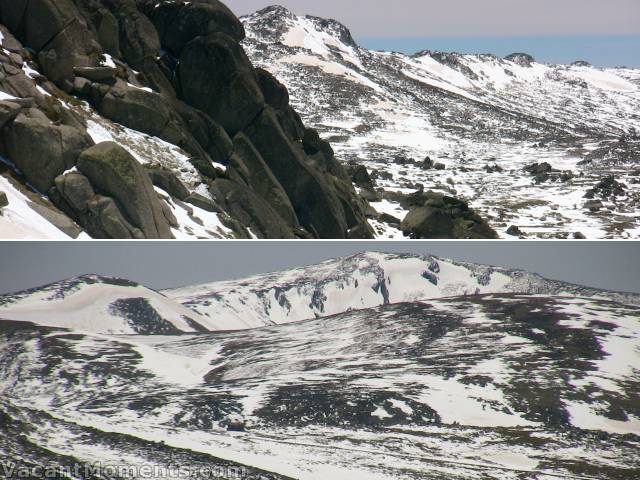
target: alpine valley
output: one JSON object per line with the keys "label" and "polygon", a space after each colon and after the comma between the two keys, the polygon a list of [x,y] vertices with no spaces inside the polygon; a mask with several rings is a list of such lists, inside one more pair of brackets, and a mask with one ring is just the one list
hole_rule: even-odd
{"label": "alpine valley", "polygon": [[239,19],[219,0],[0,0],[0,238],[40,239],[99,238],[137,239],[150,238],[202,239],[221,238],[454,238],[459,239],[528,238],[639,238],[640,70],[627,68],[598,69],[580,61],[572,65],[543,65],[522,52],[503,59],[490,55],[461,55],[424,50],[414,55],[370,51],[359,46],[346,27],[332,20],[296,15],[281,7],[270,7]]}
{"label": "alpine valley", "polygon": [[639,476],[640,408],[640,294],[612,292],[550,280],[528,272],[454,261],[436,257],[369,252],[287,271],[158,292],[128,280],[87,275],[0,297],[0,478],[13,478],[10,472],[45,465],[65,471],[73,464],[93,464],[92,474],[72,478],[125,478],[102,470],[111,465],[191,468],[192,478],[206,478],[203,468],[228,473],[220,478],[288,479],[627,479]]}

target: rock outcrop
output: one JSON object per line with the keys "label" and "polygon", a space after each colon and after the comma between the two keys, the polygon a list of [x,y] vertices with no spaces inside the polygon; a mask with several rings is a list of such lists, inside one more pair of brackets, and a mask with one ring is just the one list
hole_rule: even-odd
{"label": "rock outcrop", "polygon": [[[26,180],[93,236],[103,238],[172,238],[172,229],[181,228],[172,208],[182,204],[190,217],[189,198],[201,198],[193,207],[223,216],[236,228],[264,238],[326,238],[373,237],[365,214],[370,208],[356,191],[346,170],[335,158],[331,146],[306,126],[290,105],[287,89],[266,70],[254,68],[243,50],[244,28],[236,16],[218,0],[175,1],[135,0],[0,0],[0,90],[5,94],[0,99],[0,151]],[[132,130],[158,138],[184,151],[200,176],[187,186],[181,179],[180,172],[163,165],[142,165],[125,147],[109,141],[95,145],[86,127],[87,111],[78,100],[88,101],[94,113]],[[153,188],[167,193],[164,201]]]}
{"label": "rock outcrop", "polygon": [[409,237],[419,239],[497,239],[499,235],[477,213],[470,209],[467,203],[459,199],[432,192],[416,192],[410,196],[411,210],[402,222],[400,228]]}

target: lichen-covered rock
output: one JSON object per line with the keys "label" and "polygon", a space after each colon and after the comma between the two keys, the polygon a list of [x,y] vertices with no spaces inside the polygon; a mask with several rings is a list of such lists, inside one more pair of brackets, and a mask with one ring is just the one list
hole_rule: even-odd
{"label": "lichen-covered rock", "polygon": [[126,215],[132,224],[141,230],[146,238],[172,238],[170,227],[163,213],[158,197],[148,176],[140,164],[121,146],[113,142],[103,142],[82,152],[78,160],[78,168],[90,181],[96,191],[114,198],[118,202],[118,206]]}

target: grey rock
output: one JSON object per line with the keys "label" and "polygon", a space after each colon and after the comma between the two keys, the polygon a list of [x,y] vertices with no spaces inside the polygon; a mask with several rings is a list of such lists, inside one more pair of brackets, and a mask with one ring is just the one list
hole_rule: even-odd
{"label": "grey rock", "polygon": [[107,194],[117,200],[119,206],[133,225],[141,230],[146,238],[172,238],[170,227],[163,214],[161,205],[150,179],[140,164],[121,146],[113,142],[103,142],[82,152],[78,160],[78,168],[90,181],[96,191]]}

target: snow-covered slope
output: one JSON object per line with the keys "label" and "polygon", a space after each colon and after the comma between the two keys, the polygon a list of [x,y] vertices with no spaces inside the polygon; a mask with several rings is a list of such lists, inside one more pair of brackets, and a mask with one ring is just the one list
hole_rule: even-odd
{"label": "snow-covered slope", "polygon": [[[639,390],[640,314],[638,307],[592,299],[513,294],[464,297],[397,304],[298,323],[245,331],[179,336],[112,336],[54,331],[21,323],[0,322],[0,454],[19,465],[85,463],[100,460],[103,465],[136,465],[167,466],[167,461],[190,467],[246,466],[245,479],[350,479],[637,479],[640,467],[637,451],[640,429]],[[246,433],[226,432],[224,419],[241,414],[247,422]]]}
{"label": "snow-covered slope", "polygon": [[640,304],[640,295],[610,292],[544,279],[538,275],[522,271],[453,261],[432,256],[405,255],[368,252],[315,265],[238,280],[219,282],[164,291],[164,295],[199,313],[204,325],[211,330],[249,328],[292,322],[387,304],[461,295],[514,292],[535,294],[576,295],[600,297]]}
{"label": "snow-covered slope", "polygon": [[157,292],[127,280],[90,275],[86,275],[51,284],[46,286],[12,294],[0,296],[0,318],[8,320],[31,322],[41,326],[58,327],[94,333],[127,334],[141,333],[148,334],[158,334],[202,331],[206,329],[199,323],[199,315]]}
{"label": "snow-covered slope", "polygon": [[[509,226],[517,225],[526,237],[563,238],[579,233],[591,238],[640,238],[639,210],[640,120],[640,70],[624,68],[599,69],[579,61],[573,65],[545,65],[522,53],[502,59],[492,55],[469,55],[424,51],[411,56],[398,53],[370,51],[358,46],[346,27],[335,21],[295,15],[281,7],[271,7],[241,18],[248,33],[244,45],[253,62],[269,70],[289,88],[292,103],[306,120],[330,140],[340,159],[362,163],[378,177],[381,199],[373,204],[378,210],[403,219],[407,211],[394,194],[414,191],[420,186],[466,198],[504,237]],[[610,174],[627,186],[625,193],[616,197],[605,196],[602,208],[592,212],[586,204],[585,193]],[[524,171],[524,166],[547,161],[557,172],[541,183]],[[374,222],[380,236],[402,237],[394,225]],[[425,170],[421,164],[426,156],[445,165],[445,170]],[[413,158],[417,163],[395,162],[396,157]]]}

